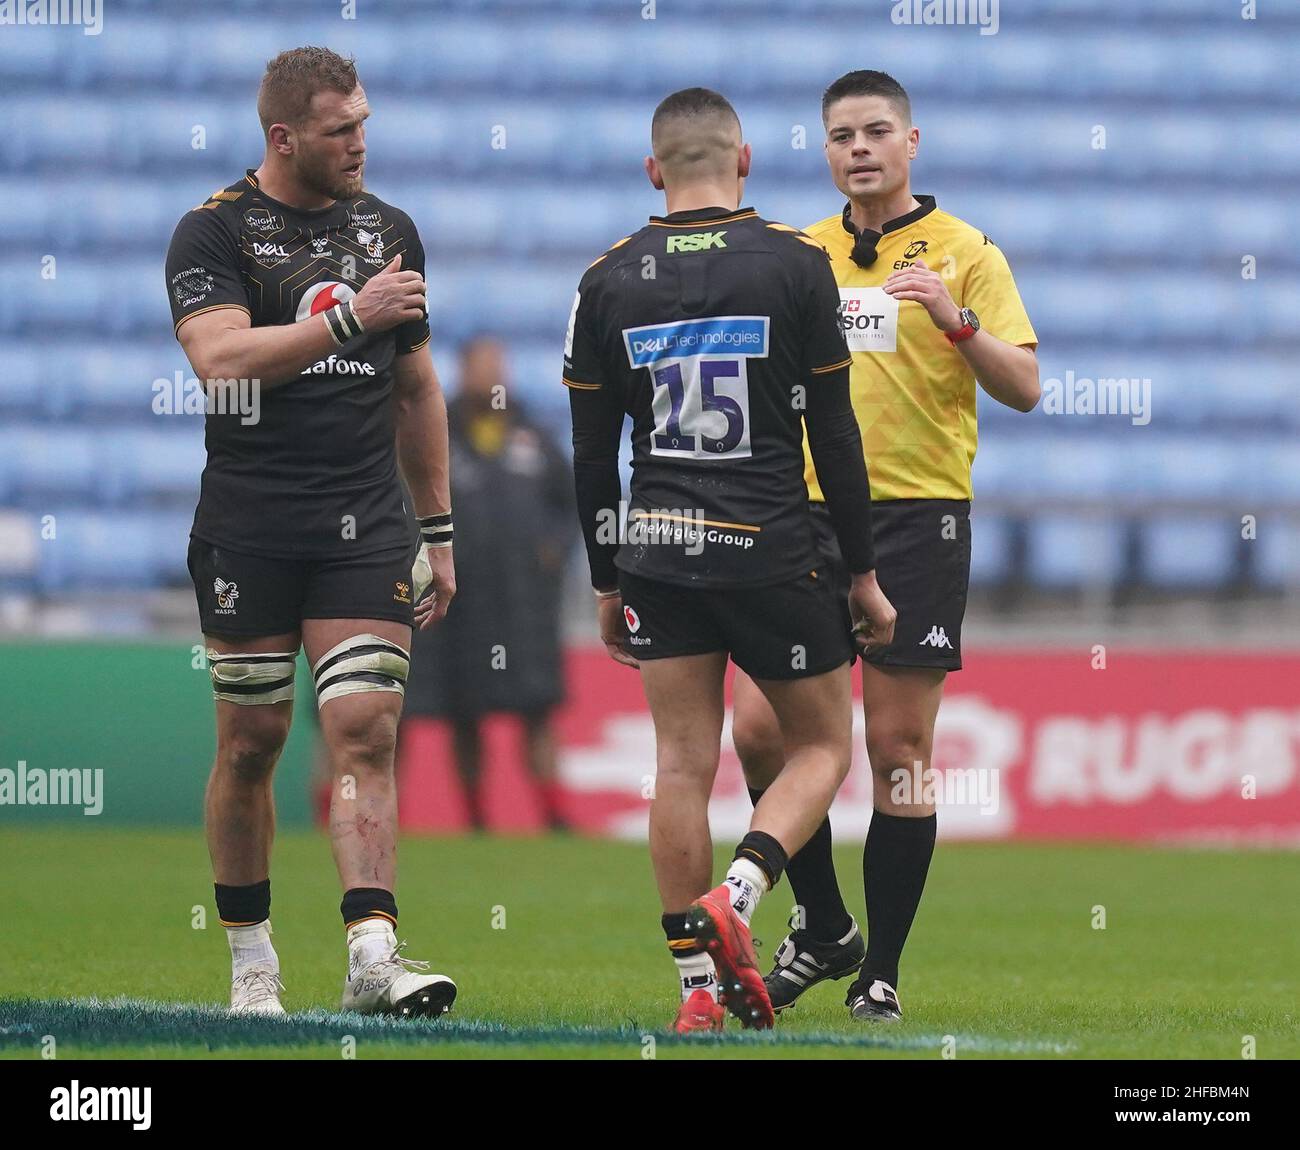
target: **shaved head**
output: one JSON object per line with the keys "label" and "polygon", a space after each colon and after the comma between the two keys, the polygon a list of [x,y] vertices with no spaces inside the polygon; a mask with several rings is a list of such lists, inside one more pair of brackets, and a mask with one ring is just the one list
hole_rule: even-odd
{"label": "shaved head", "polygon": [[737,158],[742,146],[741,126],[738,117],[730,103],[717,92],[704,88],[690,88],[673,93],[658,105],[652,120],[652,149],[666,182],[678,184],[734,178],[737,170]]}

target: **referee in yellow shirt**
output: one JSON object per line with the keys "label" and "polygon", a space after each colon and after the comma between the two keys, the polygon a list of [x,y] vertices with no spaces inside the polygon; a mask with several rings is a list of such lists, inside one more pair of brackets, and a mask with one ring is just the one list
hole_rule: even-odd
{"label": "referee in yellow shirt", "polygon": [[[826,247],[839,285],[841,320],[852,356],[851,393],[870,470],[878,581],[898,612],[894,641],[865,657],[862,671],[867,748],[874,780],[874,807],[863,858],[868,930],[866,942],[844,904],[833,867],[829,819],[789,863],[787,873],[799,908],[766,982],[778,1011],[819,981],[856,974],[845,1001],[855,1019],[901,1019],[897,990],[899,960],[922,894],[935,841],[936,811],[923,781],[930,764],[934,727],[947,672],[961,668],[961,628],[970,576],[970,467],[976,451],[976,382],[1000,403],[1030,411],[1040,398],[1035,336],[1003,254],[983,233],[910,190],[910,164],[920,146],[906,91],[893,78],[879,71],[853,71],[833,82],[822,98],[826,153],[833,181],[848,201],[842,212],[810,227],[807,233]],[[754,802],[784,766],[784,750],[772,710],[750,679],[737,672],[732,734]],[[847,591],[847,580],[811,461],[805,469],[813,521],[828,572]]]}

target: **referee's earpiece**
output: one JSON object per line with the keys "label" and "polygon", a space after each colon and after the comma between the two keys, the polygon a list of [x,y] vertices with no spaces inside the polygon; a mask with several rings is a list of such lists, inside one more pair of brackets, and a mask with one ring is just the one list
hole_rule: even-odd
{"label": "referee's earpiece", "polygon": [[854,235],[854,243],[850,255],[851,260],[857,265],[864,268],[872,266],[878,257],[877,246],[882,238],[882,234],[869,229],[857,230],[850,219],[851,204],[846,204],[842,214],[842,223],[845,229]]}
{"label": "referee's earpiece", "polygon": [[865,229],[856,235],[850,257],[855,264],[864,268],[872,266],[878,258],[877,246],[882,237],[880,233]]}

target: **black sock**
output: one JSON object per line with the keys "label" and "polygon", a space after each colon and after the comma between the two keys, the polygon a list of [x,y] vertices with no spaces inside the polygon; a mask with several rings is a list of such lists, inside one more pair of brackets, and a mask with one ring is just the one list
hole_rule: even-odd
{"label": "black sock", "polygon": [[937,823],[936,815],[920,818],[889,815],[877,810],[873,812],[864,850],[863,862],[868,924],[867,951],[860,978],[864,981],[880,979],[897,988],[899,960],[921,898],[934,848]]}
{"label": "black sock", "polygon": [[688,926],[686,912],[664,913],[660,919],[668,944],[669,949],[674,958],[688,956],[703,953],[704,949],[697,941],[693,930]]}
{"label": "black sock", "polygon": [[380,918],[389,920],[392,926],[396,928],[398,911],[393,893],[383,888],[351,888],[344,894],[340,907],[345,926],[349,928],[359,922],[371,918]]}
{"label": "black sock", "polygon": [[237,927],[254,925],[266,920],[269,916],[271,898],[269,878],[258,883],[244,886],[232,886],[213,883],[220,924],[226,927]]}
{"label": "black sock", "polygon": [[[813,939],[824,942],[837,941],[850,931],[852,920],[842,898],[833,864],[831,826],[828,816],[808,841],[787,863],[786,870],[797,904],[802,910],[802,929]],[[755,807],[765,791],[749,788],[750,797]]]}
{"label": "black sock", "polygon": [[737,847],[732,860],[745,859],[757,865],[764,873],[768,881],[769,890],[776,886],[788,861],[784,848],[773,836],[757,831],[748,831]]}

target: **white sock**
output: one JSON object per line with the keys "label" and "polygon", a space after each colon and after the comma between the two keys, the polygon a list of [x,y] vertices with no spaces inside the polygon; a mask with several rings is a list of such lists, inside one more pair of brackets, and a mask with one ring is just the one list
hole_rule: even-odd
{"label": "white sock", "polygon": [[748,927],[754,910],[762,895],[767,891],[768,885],[765,874],[757,864],[748,859],[741,858],[733,860],[726,875],[725,884],[728,888],[732,908]]}
{"label": "white sock", "polygon": [[232,958],[232,977],[236,977],[249,967],[256,966],[268,967],[279,973],[278,957],[271,942],[271,925],[269,919],[249,926],[226,927]]}
{"label": "white sock", "polygon": [[381,918],[364,919],[348,929],[347,938],[349,953],[349,979],[367,966],[390,956],[397,944],[394,928],[390,922]]}
{"label": "white sock", "polygon": [[681,996],[683,1003],[694,991],[702,989],[708,991],[713,1000],[717,1001],[719,991],[715,968],[711,956],[705,952],[681,956],[673,955],[678,970],[681,986]]}

